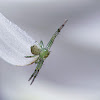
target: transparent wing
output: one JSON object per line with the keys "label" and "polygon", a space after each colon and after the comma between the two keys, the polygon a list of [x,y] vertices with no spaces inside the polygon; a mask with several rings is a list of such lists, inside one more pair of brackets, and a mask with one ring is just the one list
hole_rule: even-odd
{"label": "transparent wing", "polygon": [[12,65],[17,65],[22,66],[27,65],[32,63],[36,60],[38,56],[36,57],[30,58],[26,58],[23,56],[29,56],[33,55],[31,53],[30,47],[33,45],[37,45],[39,47],[38,43],[26,34],[26,32],[22,30],[16,25],[11,22],[7,19],[0,13],[0,57],[2,58],[9,63],[14,64]]}

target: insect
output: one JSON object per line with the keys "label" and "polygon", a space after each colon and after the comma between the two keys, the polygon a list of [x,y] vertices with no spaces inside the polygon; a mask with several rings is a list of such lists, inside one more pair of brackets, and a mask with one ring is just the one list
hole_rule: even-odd
{"label": "insect", "polygon": [[40,41],[40,43],[38,43],[30,37],[22,30],[16,25],[11,22],[1,14],[0,15],[0,46],[1,44],[0,51],[0,57],[4,59],[6,61],[14,65],[24,66],[27,65],[35,63],[37,65],[35,70],[29,79],[29,81],[32,80],[31,83],[31,85],[34,81],[34,80],[38,74],[43,64],[45,59],[49,56],[50,52],[50,49],[55,39],[61,30],[65,25],[68,20],[65,20],[65,21],[57,30],[53,35],[50,40],[47,44],[45,48],[43,42],[44,41]]}

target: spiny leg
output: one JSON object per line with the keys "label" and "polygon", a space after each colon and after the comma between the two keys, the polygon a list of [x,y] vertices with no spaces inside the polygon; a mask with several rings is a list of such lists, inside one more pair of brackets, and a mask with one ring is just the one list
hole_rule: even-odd
{"label": "spiny leg", "polygon": [[[39,62],[37,63],[37,66],[33,74],[31,76],[28,81],[30,81],[32,79],[32,81],[30,85],[33,83],[37,75],[38,75],[39,71],[40,70],[43,64],[44,60],[42,59],[39,60]],[[33,78],[33,79],[32,78]]]}

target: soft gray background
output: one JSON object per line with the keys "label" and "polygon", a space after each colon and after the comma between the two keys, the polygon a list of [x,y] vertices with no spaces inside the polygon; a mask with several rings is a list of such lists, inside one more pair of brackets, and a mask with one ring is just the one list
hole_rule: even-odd
{"label": "soft gray background", "polygon": [[[51,49],[51,53],[50,55],[45,62],[36,80],[37,81],[39,82],[39,80],[56,85],[58,85],[58,87],[62,87],[73,88],[82,90],[83,89],[89,90],[99,94],[100,90],[100,27],[100,4],[99,0],[57,0],[59,1],[54,0],[40,1],[41,0],[33,1],[29,0],[25,1],[26,0],[18,1],[20,0],[15,1],[7,0],[9,1],[3,0],[5,1],[0,1],[0,12],[4,15],[10,20],[14,23],[21,27],[24,30],[34,39],[38,41],[43,40],[45,45],[49,40],[52,35],[57,29],[64,21],[66,19],[70,20],[69,21],[56,39],[54,44]],[[0,88],[1,98],[0,100],[6,100],[5,92],[7,89],[10,90],[10,88],[15,87],[15,86],[19,88],[24,85],[19,85],[25,83],[29,84],[27,81],[30,76],[34,70],[35,66],[36,65],[32,65],[24,67],[18,67],[11,65],[0,59],[0,64],[1,68],[0,73]],[[95,100],[99,100],[100,96],[96,96]],[[10,94],[9,93],[7,97],[8,99]],[[95,36],[96,33],[96,38]]]}

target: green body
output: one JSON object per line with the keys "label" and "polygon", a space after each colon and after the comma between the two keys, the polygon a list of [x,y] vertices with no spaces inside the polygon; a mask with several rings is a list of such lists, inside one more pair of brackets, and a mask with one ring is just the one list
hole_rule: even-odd
{"label": "green body", "polygon": [[49,55],[50,53],[46,48],[42,48],[40,52],[40,56],[39,54],[40,58],[46,59]]}
{"label": "green body", "polygon": [[[33,74],[31,76],[29,80],[29,82],[32,79],[31,85],[39,72],[39,71],[41,68],[45,59],[46,59],[49,55],[50,54],[50,51],[49,51],[56,37],[64,26],[68,20],[65,21],[64,24],[61,25],[60,28],[58,28],[58,30],[53,34],[52,38],[50,40],[45,48],[44,47],[43,41],[40,41],[39,45],[40,45],[40,48],[38,48],[36,45],[31,46],[31,52],[33,54],[33,56],[25,56],[27,58],[35,57],[35,56],[39,55],[39,57],[37,58],[37,60],[35,61],[35,64],[37,64],[37,66]],[[33,79],[32,79],[33,78]]]}

